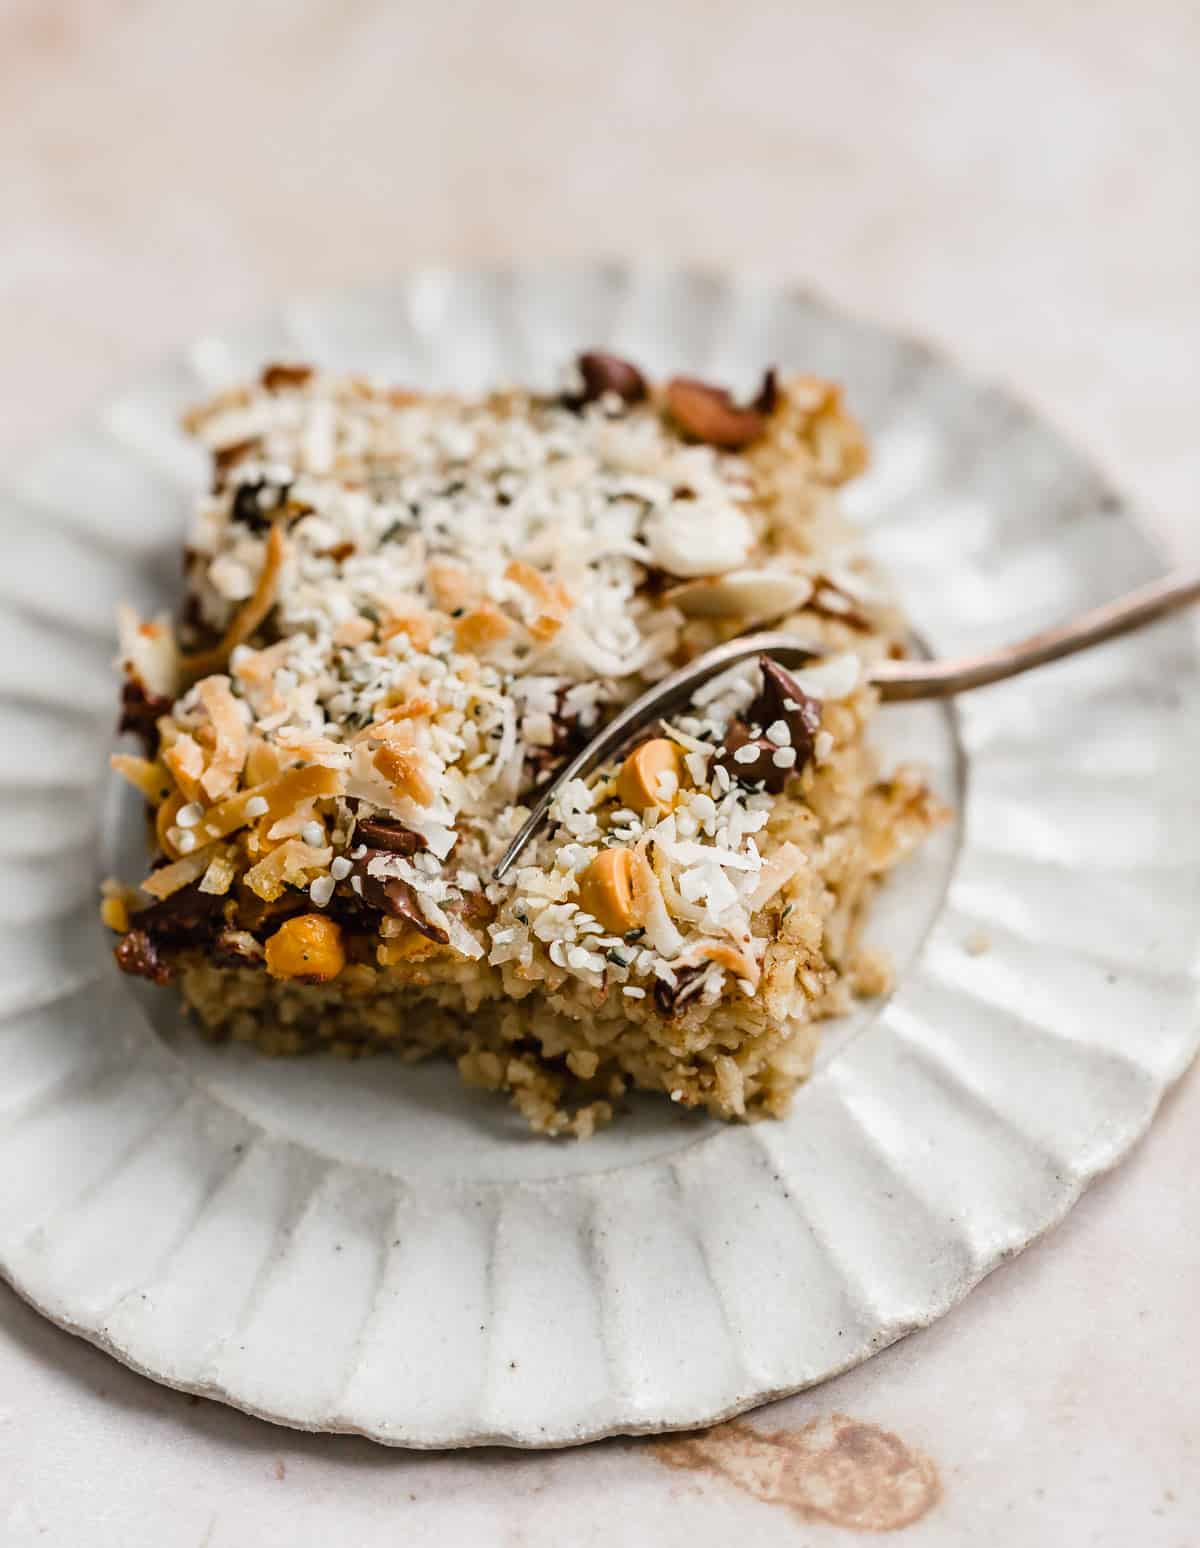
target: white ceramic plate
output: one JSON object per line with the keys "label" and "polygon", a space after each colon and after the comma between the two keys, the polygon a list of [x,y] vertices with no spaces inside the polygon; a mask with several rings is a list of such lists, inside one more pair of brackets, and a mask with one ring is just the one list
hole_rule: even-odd
{"label": "white ceramic plate", "polygon": [[574,268],[420,272],[383,291],[298,304],[225,337],[206,339],[47,448],[0,500],[5,546],[0,591],[0,1268],[48,1316],[155,1378],[298,1427],[360,1432],[392,1444],[552,1446],[617,1432],[695,1426],[828,1377],[942,1313],[995,1265],[1059,1219],[1090,1180],[1126,1153],[1195,1049],[1200,892],[1195,655],[1183,622],[963,702],[958,718],[923,706],[886,712],[888,752],[924,755],[960,818],[890,885],[873,926],[901,963],[898,992],[829,1037],[822,1065],[785,1122],[726,1128],[651,1100],[585,1146],[532,1139],[499,1099],[463,1089],[448,1067],[270,1061],[202,1046],[174,1021],[168,996],[143,996],[117,975],[96,916],[96,882],[114,863],[135,874],[140,841],[135,803],[118,797],[104,767],[114,716],[112,609],[121,597],[149,607],[174,601],[182,522],[205,468],[175,428],[179,407],[272,358],[306,358],[468,389],[504,376],[544,381],[576,347],[603,343],[657,370],[685,369],[747,386],[769,360],[841,378],[872,432],[876,463],[850,499],[927,640],[947,654],[1007,639],[1148,577],[1162,564],[1095,471],[1010,398],[969,380],[918,344],[844,318],[804,294],[708,274],[585,264]]}

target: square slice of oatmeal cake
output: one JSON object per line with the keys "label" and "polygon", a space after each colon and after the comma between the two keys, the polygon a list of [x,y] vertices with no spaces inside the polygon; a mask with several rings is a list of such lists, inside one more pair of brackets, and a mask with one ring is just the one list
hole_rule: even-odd
{"label": "square slice of oatmeal cake", "polygon": [[[537,1130],[587,1135],[631,1086],[725,1118],[781,1113],[811,1065],[819,1021],[886,985],[886,967],[856,942],[873,889],[941,815],[915,771],[880,771],[864,736],[877,703],[864,668],[903,647],[903,628],[837,511],[837,487],[865,465],[864,440],[830,383],[769,372],[752,403],[690,378],[652,384],[628,361],[588,353],[557,397],[506,389],[478,399],[413,393],[301,366],[277,365],[191,414],[187,426],[213,453],[213,489],[199,501],[186,548],[186,598],[178,621],[122,619],[123,720],[145,747],[112,760],[146,799],[155,857],[139,886],[107,882],[103,907],[123,970],[176,988],[210,1037],[250,1042],[269,1053],[451,1055],[466,1081],[507,1092]],[[767,660],[724,674],[614,764],[561,790],[547,826],[502,885],[491,874],[538,789],[614,710],[693,655],[769,620],[821,642],[830,654],[794,675]]]}

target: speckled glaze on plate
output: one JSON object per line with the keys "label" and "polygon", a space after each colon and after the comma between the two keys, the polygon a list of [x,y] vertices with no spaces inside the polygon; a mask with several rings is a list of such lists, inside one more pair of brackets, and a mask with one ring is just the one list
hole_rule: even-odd
{"label": "speckled glaze on plate", "polygon": [[299,1428],[356,1432],[404,1446],[562,1445],[603,1435],[697,1426],[823,1379],[940,1315],[993,1267],[1060,1219],[1091,1179],[1123,1157],[1197,1047],[1200,835],[1195,809],[1197,657],[1184,621],[962,701],[956,714],[924,706],[889,708],[879,726],[887,757],[922,756],[959,818],[887,887],[869,932],[898,958],[897,992],[829,1032],[819,1069],[785,1122],[726,1128],[651,1100],[584,1146],[534,1139],[497,1098],[462,1088],[448,1067],[275,1060],[203,1046],[178,1023],[168,996],[143,995],[117,975],[96,912],[96,882],[111,865],[137,866],[139,814],[109,778],[115,602],[171,605],[185,515],[206,469],[175,427],[180,407],[271,358],[302,358],[469,390],[503,376],[544,382],[576,347],[604,344],[658,371],[685,370],[748,386],[768,361],[840,378],[873,437],[875,464],[847,500],[925,638],[942,654],[1003,641],[1152,576],[1163,564],[1098,473],[1023,408],[909,340],[843,317],[803,292],[711,273],[586,263],[565,267],[420,271],[383,290],[305,302],[196,345],[48,446],[0,494],[6,558],[0,583],[0,1270],[44,1314],[154,1378]]}

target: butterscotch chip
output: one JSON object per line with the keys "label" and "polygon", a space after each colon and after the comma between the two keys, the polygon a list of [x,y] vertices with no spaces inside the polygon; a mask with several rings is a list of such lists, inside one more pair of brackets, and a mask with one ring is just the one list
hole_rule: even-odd
{"label": "butterscotch chip", "polygon": [[667,812],[674,807],[679,791],[683,758],[682,749],[674,742],[666,738],[655,738],[636,747],[624,761],[617,782],[618,795],[625,805],[637,812],[653,806]]}
{"label": "butterscotch chip", "polygon": [[613,933],[623,935],[634,924],[633,876],[633,856],[627,848],[609,848],[601,852],[591,863],[580,879],[579,890],[580,906]]}
{"label": "butterscotch chip", "polygon": [[274,978],[324,982],[334,978],[342,971],[346,961],[340,928],[334,920],[319,914],[305,914],[286,921],[265,943],[266,970]]}

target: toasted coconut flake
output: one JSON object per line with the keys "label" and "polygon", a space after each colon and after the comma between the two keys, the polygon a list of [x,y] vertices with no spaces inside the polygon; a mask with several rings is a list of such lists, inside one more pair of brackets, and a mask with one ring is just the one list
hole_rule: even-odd
{"label": "toasted coconut flake", "polygon": [[778,893],[807,863],[804,853],[796,844],[784,843],[779,846],[764,863],[757,886],[747,901],[748,910],[753,914],[767,905]]}
{"label": "toasted coconut flake", "polygon": [[225,676],[211,676],[200,681],[196,687],[197,696],[210,717],[215,735],[215,746],[207,768],[199,781],[209,800],[218,800],[233,788],[244,766],[248,745],[248,730],[230,689],[229,679]]}
{"label": "toasted coconut flake", "polygon": [[433,715],[438,707],[434,700],[425,695],[415,694],[377,714],[377,718],[370,727],[366,728],[366,735],[376,735],[379,728],[390,723],[406,720],[427,718]]}
{"label": "toasted coconut flake", "polygon": [[704,919],[706,911],[698,905],[687,901],[678,890],[670,862],[662,846],[655,844],[654,851],[653,868],[669,912],[676,919],[698,922]]}
{"label": "toasted coconut flake", "polygon": [[424,770],[424,762],[419,752],[385,743],[374,754],[374,766],[391,787],[394,798],[398,800],[410,799],[420,806],[429,806],[434,802],[435,792]]}
{"label": "toasted coconut flake", "polygon": [[164,854],[171,858],[178,857],[182,851],[174,840],[181,835],[176,827],[177,817],[185,802],[182,792],[174,789],[158,806],[154,816],[155,833],[159,846]]}
{"label": "toasted coconut flake", "polygon": [[553,638],[562,627],[574,603],[571,593],[558,579],[551,579],[523,560],[513,559],[504,572],[505,578],[519,586],[532,601],[536,610],[527,626],[535,638],[543,643]]}
{"label": "toasted coconut flake", "polygon": [[400,635],[405,635],[416,650],[427,650],[445,622],[432,612],[419,609],[411,609],[401,613],[389,614],[380,626],[379,639],[384,642]]}
{"label": "toasted coconut flake", "polygon": [[689,965],[705,960],[712,962],[733,973],[735,977],[756,984],[760,975],[759,964],[753,957],[737,948],[728,942],[705,940],[690,948],[681,965]]}
{"label": "toasted coconut flake", "polygon": [[356,615],[343,620],[334,631],[332,638],[335,645],[346,647],[352,647],[363,643],[370,639],[375,632],[375,626],[367,617]]}
{"label": "toasted coconut flake", "polygon": [[438,558],[430,561],[426,568],[426,582],[438,606],[449,614],[470,605],[479,594],[479,582],[466,565],[454,560]]}
{"label": "toasted coconut flake", "polygon": [[284,639],[260,650],[244,647],[237,652],[236,660],[230,660],[229,668],[232,676],[245,686],[261,690],[268,687],[276,670],[285,664],[291,645],[290,640]]}
{"label": "toasted coconut flake", "polygon": [[141,884],[142,890],[157,899],[161,900],[170,896],[181,888],[195,881],[205,873],[214,853],[214,846],[210,844],[201,847],[163,867],[152,872]]}
{"label": "toasted coconut flake", "polygon": [[115,754],[110,757],[110,766],[140,792],[148,803],[156,805],[165,799],[171,788],[171,777],[162,763],[127,754]]}
{"label": "toasted coconut flake", "polygon": [[280,771],[282,764],[279,748],[260,736],[253,736],[248,747],[244,774],[246,785],[251,786],[258,786],[274,778]]}
{"label": "toasted coconut flake", "polygon": [[180,658],[172,623],[165,613],[151,620],[142,620],[130,606],[122,605],[118,610],[118,624],[121,663],[126,673],[152,694],[173,699],[179,688]]}
{"label": "toasted coconut flake", "polygon": [[683,946],[683,938],[672,921],[656,875],[647,855],[647,841],[643,839],[634,849],[632,866],[633,916],[635,921],[645,928],[647,940],[662,957],[670,959],[678,955]]}
{"label": "toasted coconut flake", "polygon": [[237,874],[237,869],[232,848],[224,845],[214,855],[199,884],[199,890],[207,894],[224,895],[228,893]]}
{"label": "toasted coconut flake", "polygon": [[257,813],[268,825],[293,811],[301,803],[315,798],[332,797],[342,792],[343,778],[339,771],[320,765],[312,765],[305,767],[295,767],[262,784],[241,790],[207,812],[200,827],[201,835],[209,839],[224,838],[256,818],[246,810],[250,804],[265,800],[266,810]]}
{"label": "toasted coconut flake", "polygon": [[312,733],[298,728],[282,727],[277,736],[278,743],[298,759],[306,762],[323,763],[336,768],[347,762],[347,750],[345,745],[321,734]]}
{"label": "toasted coconut flake", "polygon": [[265,828],[267,840],[274,844],[290,837],[305,836],[307,842],[313,843],[313,839],[304,834],[305,828],[312,824],[321,827],[324,832],[324,826],[319,820],[312,799],[301,802],[287,814],[276,821],[272,822],[269,816],[264,818],[260,824],[260,830]]}
{"label": "toasted coconut flake", "polygon": [[330,846],[315,848],[297,839],[291,839],[281,845],[247,872],[245,880],[252,891],[265,901],[272,902],[281,896],[287,886],[304,887],[311,873],[326,870],[334,854]]}
{"label": "toasted coconut flake", "polygon": [[205,766],[204,754],[199,744],[189,733],[179,733],[171,745],[163,749],[162,760],[169,770],[178,786],[188,801],[195,801],[201,794],[201,780]]}
{"label": "toasted coconut flake", "polygon": [[513,631],[513,625],[509,618],[492,603],[486,602],[455,621],[454,628],[455,644],[460,651],[476,654],[482,654],[510,636]]}

